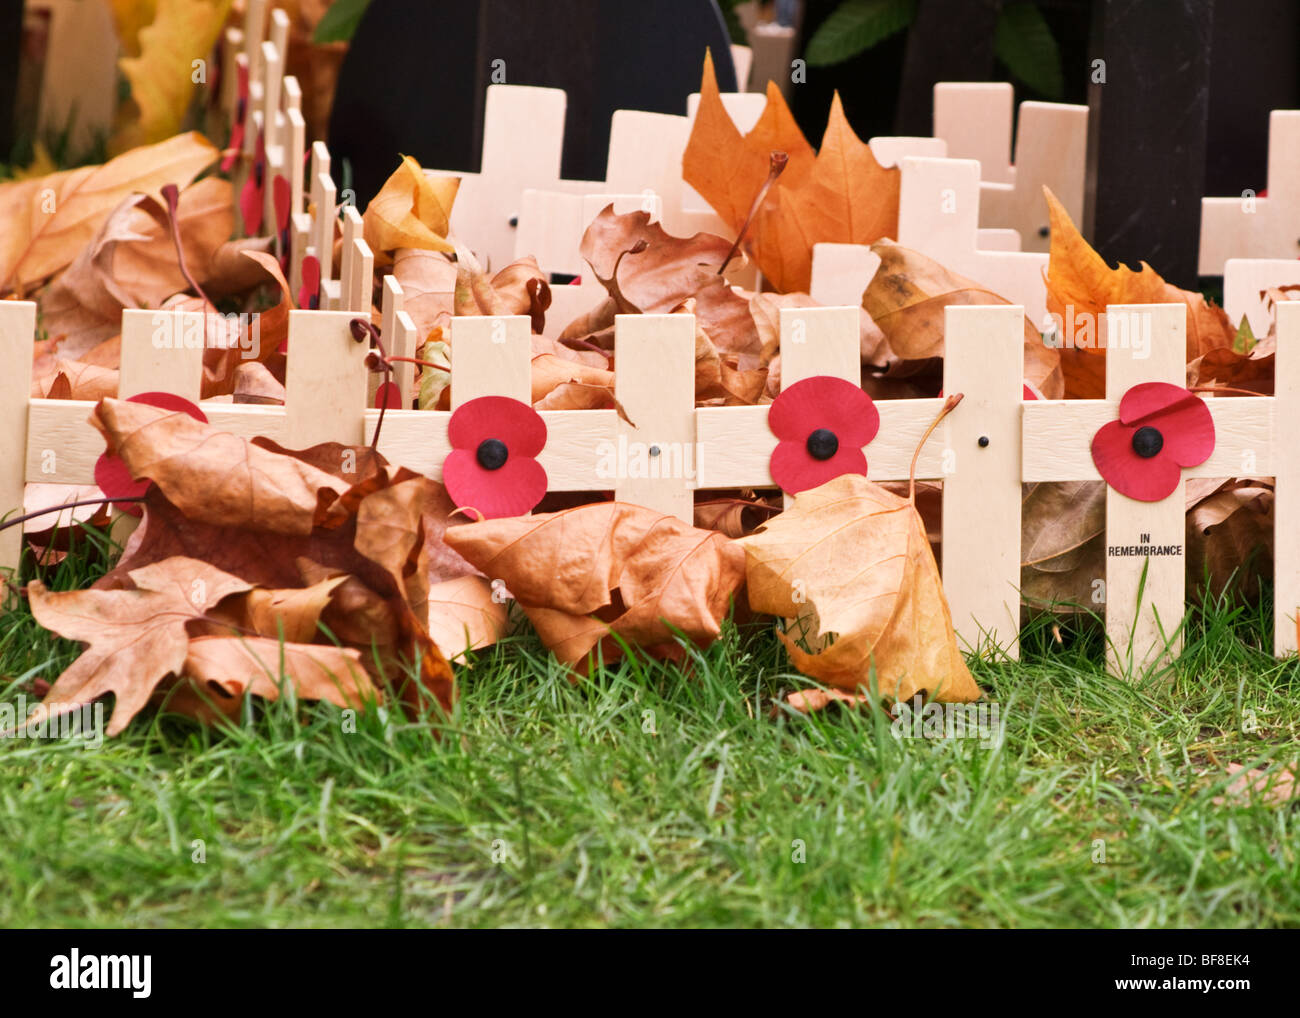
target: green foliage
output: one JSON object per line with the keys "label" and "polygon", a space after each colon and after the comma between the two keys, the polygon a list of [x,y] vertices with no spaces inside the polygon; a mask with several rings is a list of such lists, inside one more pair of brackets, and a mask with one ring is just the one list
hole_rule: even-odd
{"label": "green foliage", "polygon": [[805,58],[811,66],[827,66],[845,61],[867,50],[909,26],[916,16],[916,0],[844,0],[819,27],[808,43]]}
{"label": "green foliage", "polygon": [[321,44],[351,40],[371,0],[335,0],[317,25],[313,37],[313,43]]}
{"label": "green foliage", "polygon": [[1012,76],[1048,99],[1060,100],[1064,93],[1063,72],[1059,48],[1042,14],[1034,4],[1026,1],[1007,5],[1001,10],[995,31],[994,46],[996,56],[1005,65]]}

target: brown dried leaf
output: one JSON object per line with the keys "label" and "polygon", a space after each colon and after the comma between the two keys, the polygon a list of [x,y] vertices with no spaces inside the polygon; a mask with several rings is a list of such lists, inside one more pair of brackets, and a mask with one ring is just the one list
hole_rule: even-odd
{"label": "brown dried leaf", "polygon": [[676,519],[639,506],[605,502],[554,513],[479,522],[449,529],[444,539],[487,576],[503,580],[548,647],[565,665],[579,665],[597,645],[607,661],[622,656],[615,635],[658,656],[676,657],[680,652],[674,629],[702,646],[717,638],[732,596],[743,581],[744,557],[738,546],[716,533],[698,530]]}
{"label": "brown dried leaf", "polygon": [[791,506],[752,535],[737,542],[746,552],[750,608],[792,620],[779,635],[797,669],[827,684],[851,691],[870,685],[873,671],[879,695],[905,701],[924,689],[943,702],[969,702],[981,695],[960,653],[935,562],[920,518],[912,504],[857,475],[845,475],[796,496]]}
{"label": "brown dried leaf", "polygon": [[[863,306],[884,335],[892,352],[904,360],[919,361],[943,356],[945,312],[947,306],[1008,305],[1009,301],[979,284],[955,273],[925,255],[886,240],[873,245],[872,250],[881,257],[881,264],[863,295]],[[1024,322],[1024,378],[1036,386],[1048,399],[1060,399],[1065,389],[1060,365],[1060,351],[1046,346],[1036,327],[1026,318]]]}

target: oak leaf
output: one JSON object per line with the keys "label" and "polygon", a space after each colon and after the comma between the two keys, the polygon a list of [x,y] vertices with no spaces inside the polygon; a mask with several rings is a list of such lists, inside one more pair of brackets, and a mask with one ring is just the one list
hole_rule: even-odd
{"label": "oak leaf", "polygon": [[566,665],[579,665],[597,646],[607,661],[622,655],[619,639],[662,657],[679,657],[678,634],[702,646],[717,638],[732,596],[744,581],[744,556],[735,542],[644,507],[607,501],[549,514],[478,522],[448,529],[444,540],[487,576],[502,580],[549,649]]}
{"label": "oak leaf", "polygon": [[762,525],[756,533],[735,542],[745,549],[749,604],[753,610],[791,620],[779,635],[797,669],[831,686],[852,692],[873,683],[881,696],[904,701],[923,689],[942,702],[970,702],[981,695],[957,646],[950,614],[922,520],[910,502],[857,475],[847,474],[797,495],[787,510]]}

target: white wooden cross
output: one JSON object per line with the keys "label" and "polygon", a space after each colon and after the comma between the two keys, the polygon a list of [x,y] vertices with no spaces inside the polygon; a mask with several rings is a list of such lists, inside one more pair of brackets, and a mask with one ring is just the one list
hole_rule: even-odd
{"label": "white wooden cross", "polygon": [[1296,179],[1296,168],[1300,155],[1300,110],[1274,110],[1270,113],[1267,182],[1267,196],[1258,196],[1249,186],[1237,197],[1203,197],[1198,271],[1202,275],[1218,275],[1228,258],[1294,258],[1300,254],[1300,185]]}
{"label": "white wooden cross", "polygon": [[[1280,305],[1276,397],[1207,398],[1217,435],[1213,454],[1204,464],[1185,470],[1174,492],[1160,502],[1141,502],[1107,489],[1105,600],[1109,666],[1118,674],[1132,675],[1165,661],[1180,648],[1185,591],[1185,478],[1192,477],[1226,478],[1249,474],[1276,476],[1275,607],[1275,652],[1281,655],[1296,650],[1295,610],[1300,601],[1300,476],[1300,448],[1288,437],[1295,434],[1300,371],[1300,302]],[[1106,422],[1117,419],[1120,399],[1135,383],[1157,381],[1185,385],[1185,309],[1181,303],[1108,307],[1104,330],[1107,346],[1106,400],[1033,401],[1023,404],[1023,480],[1027,482],[1101,480],[1091,456],[1091,439]],[[1133,552],[1150,546],[1153,555]]]}
{"label": "white wooden cross", "polygon": [[934,87],[934,136],[946,140],[949,158],[976,159],[981,165],[981,195],[980,222],[990,228],[1010,228],[1019,232],[1019,250],[1045,252],[1049,250],[1048,214],[1041,187],[1048,185],[1075,222],[1081,221],[1084,207],[1088,106],[1027,101],[1020,105],[1014,160],[1011,164],[1014,92],[1010,83],[939,82]]}
{"label": "white wooden cross", "polygon": [[473,248],[486,268],[501,269],[512,260],[515,244],[515,226],[523,193],[527,188],[582,194],[604,189],[598,182],[562,180],[560,174],[567,96],[562,89],[490,84],[486,93],[480,172],[425,169],[432,176],[459,176],[460,184],[452,211],[451,227],[456,236]]}
{"label": "white wooden cross", "polygon": [[1223,282],[1224,308],[1234,328],[1239,326],[1243,317],[1247,319],[1255,338],[1263,338],[1269,329],[1271,316],[1264,293],[1268,289],[1300,284],[1300,259],[1231,258],[1223,263]]}

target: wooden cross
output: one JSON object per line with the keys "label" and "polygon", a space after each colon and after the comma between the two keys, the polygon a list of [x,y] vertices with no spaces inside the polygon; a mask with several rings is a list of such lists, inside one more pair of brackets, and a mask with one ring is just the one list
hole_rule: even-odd
{"label": "wooden cross", "polygon": [[1013,166],[1011,161],[1013,123],[1015,119],[1013,87],[1007,82],[939,82],[934,85],[934,136],[946,140],[948,157],[979,160],[981,168],[981,197],[980,220],[986,227],[1015,229],[1020,237],[1020,250],[1046,252],[1051,244],[1042,186],[1049,186],[1075,222],[1083,222],[1088,120],[1088,106],[1028,101],[1021,103]]}
{"label": "wooden cross", "polygon": [[931,257],[950,270],[979,283],[1008,300],[1022,305],[1031,321],[1041,323],[1046,318],[1046,292],[1043,273],[1047,266],[1047,255],[1035,252],[980,249],[979,211],[980,207],[979,163],[973,160],[905,157],[902,164],[898,243]]}
{"label": "wooden cross", "polygon": [[1239,197],[1203,197],[1198,271],[1202,275],[1218,275],[1229,258],[1293,258],[1300,254],[1300,185],[1296,180],[1295,168],[1300,157],[1300,110],[1274,110],[1270,113],[1267,182],[1267,197],[1259,196],[1247,187]]}
{"label": "wooden cross", "polygon": [[[1276,396],[1206,399],[1217,429],[1214,452],[1204,464],[1185,470],[1174,492],[1160,502],[1140,502],[1107,489],[1105,600],[1109,665],[1116,673],[1130,675],[1167,661],[1180,647],[1185,591],[1185,477],[1231,477],[1249,474],[1276,476],[1275,650],[1280,656],[1296,649],[1295,615],[1300,599],[1300,500],[1300,449],[1286,437],[1297,426],[1295,397],[1300,388],[1300,303],[1288,302],[1279,306]],[[1134,383],[1157,381],[1185,385],[1185,309],[1182,304],[1110,306],[1104,326],[1107,350],[1106,400],[1033,401],[1023,404],[1023,478],[1024,482],[1100,480],[1091,456],[1091,439],[1104,423],[1118,418],[1119,400]]]}
{"label": "wooden cross", "polygon": [[562,180],[560,174],[566,103],[564,90],[526,86],[490,85],[486,91],[481,168],[478,173],[429,169],[429,175],[461,177],[450,221],[454,234],[471,244],[486,268],[500,269],[511,261],[515,248],[515,229],[523,191],[533,189],[582,194],[603,189],[599,182]]}
{"label": "wooden cross", "polygon": [[1272,318],[1263,291],[1273,288],[1300,284],[1300,259],[1230,258],[1223,263],[1223,281],[1224,309],[1234,327],[1239,326],[1243,316],[1247,320],[1254,336],[1260,338],[1266,335]]}

